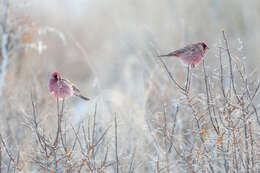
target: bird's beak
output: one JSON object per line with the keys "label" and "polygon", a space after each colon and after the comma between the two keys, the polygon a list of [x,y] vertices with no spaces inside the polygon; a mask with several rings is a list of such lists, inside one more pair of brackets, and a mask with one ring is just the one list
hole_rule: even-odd
{"label": "bird's beak", "polygon": [[206,49],[209,49],[209,47],[206,47]]}
{"label": "bird's beak", "polygon": [[58,80],[61,80],[61,76],[59,74],[58,76]]}

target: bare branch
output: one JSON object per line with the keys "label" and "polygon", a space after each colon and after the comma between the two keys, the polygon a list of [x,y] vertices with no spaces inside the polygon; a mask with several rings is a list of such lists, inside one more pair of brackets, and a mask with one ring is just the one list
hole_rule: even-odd
{"label": "bare branch", "polygon": [[116,173],[119,173],[119,163],[118,152],[118,148],[117,144],[118,146],[117,139],[117,119],[115,114],[114,124],[115,122],[115,155],[116,159],[115,157],[116,161]]}
{"label": "bare branch", "polygon": [[[1,172],[2,168],[2,144],[0,142],[0,173],[2,173],[2,170]],[[1,133],[0,135],[1,137]]]}
{"label": "bare branch", "polygon": [[239,104],[240,102],[240,100],[235,87],[234,80],[233,72],[232,63],[232,59],[229,48],[228,41],[225,34],[224,29],[222,32],[224,40],[226,45],[226,49],[228,54],[229,60],[229,67],[231,82],[233,90],[234,93],[238,102]]}
{"label": "bare branch", "polygon": [[174,78],[168,69],[166,65],[162,59],[163,58],[159,57],[158,58],[162,64],[164,68],[168,74],[171,80],[182,92],[186,93],[185,87],[184,89]]}

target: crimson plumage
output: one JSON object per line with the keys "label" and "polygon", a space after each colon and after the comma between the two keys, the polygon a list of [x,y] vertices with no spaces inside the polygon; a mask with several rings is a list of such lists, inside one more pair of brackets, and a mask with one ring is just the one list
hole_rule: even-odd
{"label": "crimson plumage", "polygon": [[89,100],[90,99],[86,97],[82,95],[81,95],[80,91],[73,83],[66,79],[63,79],[60,74],[59,72],[53,72],[51,76],[49,82],[49,92],[55,96],[56,97],[64,99],[74,95],[75,96],[79,97],[85,100]]}
{"label": "crimson plumage", "polygon": [[183,48],[176,50],[165,55],[159,55],[159,57],[176,57],[180,59],[183,63],[187,65],[191,65],[192,67],[196,67],[200,62],[202,58],[205,54],[206,53],[206,49],[208,49],[208,47],[206,43],[204,42],[201,42],[197,43],[188,45]]}

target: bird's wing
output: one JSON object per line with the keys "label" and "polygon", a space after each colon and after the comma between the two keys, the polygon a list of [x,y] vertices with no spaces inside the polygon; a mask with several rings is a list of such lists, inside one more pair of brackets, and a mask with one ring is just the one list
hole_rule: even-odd
{"label": "bird's wing", "polygon": [[178,49],[180,50],[176,50],[165,55],[159,55],[158,57],[172,56],[177,56],[177,57],[184,53],[185,53],[185,49]]}
{"label": "bird's wing", "polygon": [[194,51],[195,53],[197,48],[198,50],[197,46],[199,45],[195,44],[191,44],[189,45],[188,45],[183,48],[176,50],[165,55],[160,55],[163,56],[176,56],[178,57],[184,55],[190,55],[194,53]]}
{"label": "bird's wing", "polygon": [[182,49],[184,49],[188,52],[195,52],[197,47],[197,45],[195,44],[191,44],[186,46]]}
{"label": "bird's wing", "polygon": [[77,86],[73,84],[73,83],[66,79],[62,79],[62,81],[72,88],[74,92],[80,93],[80,90],[76,87]]}
{"label": "bird's wing", "polygon": [[196,46],[198,45],[194,44],[192,44],[185,46],[185,47],[174,51],[169,53],[169,54],[166,55],[169,56],[179,56],[186,55],[184,56],[190,55],[195,52],[197,47]]}
{"label": "bird's wing", "polygon": [[90,100],[90,99],[82,95],[81,95],[80,91],[73,83],[66,79],[62,79],[63,82],[67,85],[72,88],[74,93],[72,93],[76,96],[80,97],[82,99],[86,100]]}

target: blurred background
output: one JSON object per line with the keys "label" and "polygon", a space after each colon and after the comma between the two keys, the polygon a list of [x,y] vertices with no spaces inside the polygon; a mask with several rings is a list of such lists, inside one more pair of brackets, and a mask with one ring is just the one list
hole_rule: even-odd
{"label": "blurred background", "polygon": [[[11,24],[15,21],[23,19],[18,28],[27,28],[20,38],[23,40],[18,44],[27,46],[15,49],[13,54],[9,56],[0,101],[0,109],[1,113],[0,130],[16,145],[21,145],[26,148],[29,141],[28,136],[31,132],[24,129],[23,116],[31,114],[31,92],[37,101],[39,115],[44,127],[50,130],[55,130],[56,120],[56,100],[49,94],[47,85],[51,73],[58,70],[64,78],[69,79],[79,87],[82,93],[92,99],[87,103],[75,97],[65,101],[65,116],[71,124],[76,125],[84,119],[93,114],[96,104],[98,114],[97,123],[104,127],[112,122],[116,113],[119,123],[119,146],[132,146],[137,143],[141,144],[136,147],[139,152],[140,158],[149,158],[149,154],[143,154],[147,149],[151,140],[148,136],[149,130],[146,122],[160,117],[162,105],[166,105],[167,109],[172,109],[179,95],[170,84],[169,78],[156,58],[157,53],[166,53],[172,50],[180,48],[187,44],[205,41],[210,48],[205,58],[205,63],[213,68],[218,66],[216,56],[218,52],[218,46],[222,38],[222,29],[226,32],[230,45],[232,54],[241,58],[251,69],[259,67],[260,23],[260,0],[247,1],[237,0],[203,0],[199,1],[185,0],[165,0],[161,1],[141,0],[79,0],[75,1],[69,0],[49,0],[41,1],[37,0],[25,1],[10,0],[9,17],[7,22]],[[176,59],[164,59],[169,68],[180,83],[185,81],[186,68]],[[179,118],[177,125],[180,134],[186,126],[184,122],[189,120],[190,116],[186,115]],[[202,65],[195,69],[194,86],[199,87],[199,76],[202,71]]]}

